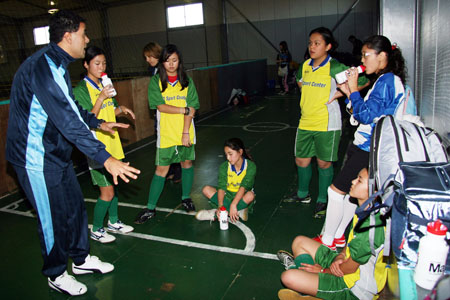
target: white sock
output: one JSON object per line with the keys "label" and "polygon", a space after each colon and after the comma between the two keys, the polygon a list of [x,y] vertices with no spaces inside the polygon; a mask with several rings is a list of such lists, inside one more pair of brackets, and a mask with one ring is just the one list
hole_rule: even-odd
{"label": "white sock", "polygon": [[350,195],[346,194],[344,199],[343,202],[343,214],[341,222],[338,227],[335,234],[335,238],[340,238],[344,234],[347,227],[353,218],[357,205],[350,202],[349,199],[350,199]]}
{"label": "white sock", "polygon": [[342,220],[344,209],[344,195],[338,193],[333,190],[330,185],[328,189],[328,201],[327,210],[323,233],[322,238],[322,242],[327,245],[332,245],[335,235],[336,231]]}

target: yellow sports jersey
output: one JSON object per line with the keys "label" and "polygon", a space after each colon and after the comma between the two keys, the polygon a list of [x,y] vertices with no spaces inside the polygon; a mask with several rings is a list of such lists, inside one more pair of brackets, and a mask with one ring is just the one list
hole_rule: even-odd
{"label": "yellow sports jersey", "polygon": [[[91,111],[103,88],[101,84],[97,87],[95,83],[88,78],[84,78],[73,91],[76,99],[84,109]],[[105,145],[107,151],[115,158],[120,160],[124,158],[124,153],[118,132],[115,130],[114,134],[107,133],[100,130],[92,130],[97,139]],[[97,118],[105,120],[107,122],[116,122],[115,111],[116,106],[113,98],[109,98],[104,100]]]}
{"label": "yellow sports jersey", "polygon": [[[162,87],[159,78],[159,74],[152,77],[149,87],[149,100],[150,108],[155,109],[161,104],[165,104],[177,107],[192,107],[198,110],[199,104],[197,93],[193,82],[189,77],[189,86],[183,89],[178,80],[173,84],[167,83],[167,87],[165,91],[161,93]],[[184,115],[180,114],[173,114],[163,113],[158,110],[157,113],[157,129],[158,133],[157,144],[157,148],[167,148],[182,144],[182,136],[184,124]],[[195,129],[193,119],[189,130],[189,134],[192,145],[196,143]]]}
{"label": "yellow sports jersey", "polygon": [[232,193],[237,193],[242,186],[246,191],[250,191],[253,187],[255,179],[256,173],[256,166],[254,162],[248,159],[244,159],[243,164],[241,170],[237,171],[236,168],[227,161],[223,162],[220,167],[219,172],[218,188]]}
{"label": "yellow sports jersey", "polygon": [[[387,278],[387,272],[386,263],[383,262],[383,256],[385,229],[383,225],[375,227],[374,240],[374,253],[371,252],[369,238],[369,229],[355,234],[353,229],[359,220],[355,214],[353,221],[353,225],[349,235],[346,250],[346,258],[350,257],[360,265],[356,272],[344,275],[343,279],[347,286],[351,289],[352,293],[360,299],[377,299],[377,294],[384,288]],[[368,217],[361,226],[361,228],[366,228],[371,224]],[[376,225],[382,224],[379,212],[376,216]]]}
{"label": "yellow sports jersey", "polygon": [[[336,92],[337,86],[336,82],[334,78],[336,74],[349,68],[329,56],[318,66],[313,68],[314,61],[311,59],[306,60],[297,74],[297,81],[302,82],[301,101],[300,99],[301,116],[298,128],[303,130],[318,131],[330,131],[341,130],[342,125],[340,108],[338,101],[334,101],[329,104],[327,104],[332,98]],[[358,79],[358,84],[363,84],[367,82],[366,78],[362,76]]]}

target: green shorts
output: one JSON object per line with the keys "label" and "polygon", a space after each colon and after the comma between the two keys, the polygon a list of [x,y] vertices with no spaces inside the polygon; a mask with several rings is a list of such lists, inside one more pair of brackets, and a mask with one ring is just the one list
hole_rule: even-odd
{"label": "green shorts", "polygon": [[104,187],[111,186],[113,181],[113,179],[110,173],[105,170],[107,169],[103,168],[99,168],[101,169],[91,169],[90,171],[91,177],[93,184],[98,186],[100,187]]}
{"label": "green shorts", "polygon": [[338,157],[338,151],[341,134],[341,130],[333,131],[311,131],[307,130],[297,129],[296,141],[295,148],[295,156],[299,158],[305,158],[316,157],[324,161],[337,161]]}
{"label": "green shorts", "polygon": [[155,164],[161,166],[168,166],[172,164],[172,163],[176,163],[183,162],[187,160],[191,160],[191,161],[195,160],[195,145],[189,146],[191,147],[187,147],[180,145],[167,148],[156,148],[156,155]]}
{"label": "green shorts", "polygon": [[[356,300],[358,299],[351,291],[347,286],[343,278],[344,277],[337,277],[331,274],[325,273],[319,273],[319,282],[318,291],[316,295],[317,298],[325,299],[340,300],[342,299],[347,300]],[[334,260],[338,253],[329,249],[325,246],[321,245],[318,249],[315,256],[315,262],[319,264],[323,267],[328,268]]]}

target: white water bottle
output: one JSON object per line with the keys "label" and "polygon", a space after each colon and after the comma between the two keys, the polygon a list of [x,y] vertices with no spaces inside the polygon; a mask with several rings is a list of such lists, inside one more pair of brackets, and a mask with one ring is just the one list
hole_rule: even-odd
{"label": "white water bottle", "polygon": [[[340,84],[344,83],[348,80],[347,75],[348,74],[348,70],[345,70],[335,75],[335,79],[338,84]],[[357,73],[361,73],[365,71],[365,66],[361,65],[357,67],[356,66],[356,70],[359,72]]]}
{"label": "white water bottle", "polygon": [[417,285],[427,290],[431,290],[439,278],[443,273],[445,271],[447,255],[449,248],[445,240],[447,229],[438,219],[437,221],[428,223],[426,235],[419,240],[418,260],[415,269],[414,279]]}
{"label": "white water bottle", "polygon": [[113,97],[117,95],[117,94],[116,90],[115,90],[111,80],[107,75],[106,73],[102,73],[101,75],[103,88],[104,87],[105,87],[109,85],[111,85],[111,86],[113,90],[113,94],[110,96]]}
{"label": "white water bottle", "polygon": [[220,229],[223,230],[228,230],[228,212],[224,206],[223,205],[220,209],[219,219],[220,225]]}

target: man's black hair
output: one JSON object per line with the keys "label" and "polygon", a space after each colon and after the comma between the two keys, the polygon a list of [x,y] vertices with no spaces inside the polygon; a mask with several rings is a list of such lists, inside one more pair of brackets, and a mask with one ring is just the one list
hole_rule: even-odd
{"label": "man's black hair", "polygon": [[50,18],[49,27],[50,41],[55,43],[59,43],[62,39],[66,31],[67,32],[77,32],[79,29],[80,23],[85,23],[85,19],[81,17],[72,11],[64,10],[59,11]]}

